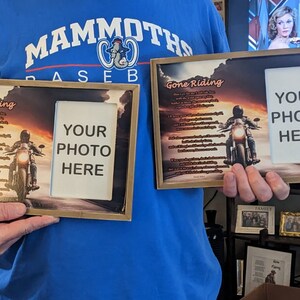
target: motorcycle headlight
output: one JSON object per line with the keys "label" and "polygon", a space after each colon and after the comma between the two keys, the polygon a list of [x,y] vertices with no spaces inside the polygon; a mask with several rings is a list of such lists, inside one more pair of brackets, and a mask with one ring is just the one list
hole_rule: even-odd
{"label": "motorcycle headlight", "polygon": [[18,153],[18,162],[21,163],[27,163],[29,161],[29,157],[28,152],[22,152]]}
{"label": "motorcycle headlight", "polygon": [[243,139],[245,136],[245,130],[242,128],[236,128],[233,132],[233,138],[238,139]]}

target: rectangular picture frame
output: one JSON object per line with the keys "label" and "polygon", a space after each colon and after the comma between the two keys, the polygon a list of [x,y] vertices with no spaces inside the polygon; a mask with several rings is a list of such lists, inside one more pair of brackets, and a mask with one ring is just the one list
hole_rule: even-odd
{"label": "rectangular picture frame", "polygon": [[280,214],[280,222],[279,235],[283,236],[296,237],[300,237],[300,212],[290,212],[282,211]]}
{"label": "rectangular picture frame", "polygon": [[[35,81],[0,79],[0,134],[1,138],[0,151],[0,202],[23,202],[27,207],[27,215],[50,215],[62,217],[108,220],[118,220],[131,221],[132,215],[134,174],[139,98],[139,84],[91,83]],[[18,157],[21,148],[31,157],[22,167]],[[39,189],[32,185],[36,176]],[[37,176],[30,170],[33,164],[37,172]],[[10,169],[13,175],[11,182],[9,180]],[[30,135],[30,139],[24,138],[25,134]],[[36,147],[40,144],[41,148]]]}
{"label": "rectangular picture frame", "polygon": [[[253,163],[263,177],[269,171],[275,171],[290,184],[300,182],[299,147],[298,111],[300,111],[300,101],[296,101],[298,96],[297,77],[300,73],[300,49],[285,49],[269,51],[224,53],[220,54],[198,55],[186,57],[160,58],[151,60],[152,97],[157,189],[205,187],[223,186],[223,177],[236,161],[246,166]],[[231,119],[235,107],[241,107],[248,124],[235,121],[234,127]],[[235,138],[234,143],[230,140],[233,130],[238,129],[239,126],[244,128],[244,145]],[[291,112],[291,122],[286,115]]]}
{"label": "rectangular picture frame", "polygon": [[[279,0],[275,1],[269,0],[264,1],[256,0],[249,0],[248,13],[248,51],[258,51],[270,49],[270,50],[288,47],[289,48],[300,48],[300,29],[298,25],[300,16],[299,9],[299,1],[295,0]],[[290,18],[289,27],[284,29],[287,30],[284,34],[288,38],[283,38],[280,33],[277,40],[278,30],[276,27],[276,20],[286,15]]]}
{"label": "rectangular picture frame", "polygon": [[235,231],[236,233],[255,234],[259,234],[261,230],[266,228],[268,230],[268,234],[273,235],[275,234],[275,206],[249,205],[237,205],[236,224]]}
{"label": "rectangular picture frame", "polygon": [[246,263],[244,285],[245,285],[244,292],[244,297],[257,287],[264,283],[269,283],[281,285],[290,287],[294,273],[294,266],[295,253],[292,251],[284,251],[276,249],[259,247],[250,245],[247,245],[246,252]]}

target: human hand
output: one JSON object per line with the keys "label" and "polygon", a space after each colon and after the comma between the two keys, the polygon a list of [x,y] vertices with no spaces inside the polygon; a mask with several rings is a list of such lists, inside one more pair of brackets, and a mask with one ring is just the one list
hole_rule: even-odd
{"label": "human hand", "polygon": [[26,212],[26,206],[21,203],[0,203],[0,255],[4,253],[7,249],[23,236],[34,231],[46,226],[59,222],[59,218],[54,217],[50,216],[36,216],[25,218],[20,219]]}
{"label": "human hand", "polygon": [[289,196],[290,188],[282,179],[277,173],[273,172],[268,172],[264,179],[260,174],[258,170],[253,166],[249,166],[244,169],[242,165],[238,164],[234,164],[230,172],[225,173],[224,178],[223,193],[228,197],[234,197],[239,196],[243,201],[248,202],[252,202],[256,200],[263,202],[269,201],[273,196],[273,195],[280,200],[284,200]]}

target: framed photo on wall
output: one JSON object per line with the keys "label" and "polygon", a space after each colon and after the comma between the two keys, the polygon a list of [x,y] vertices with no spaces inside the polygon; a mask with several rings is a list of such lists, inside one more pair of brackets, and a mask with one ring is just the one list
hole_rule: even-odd
{"label": "framed photo on wall", "polygon": [[264,228],[268,229],[268,234],[275,234],[275,206],[262,206],[246,205],[237,205],[237,215],[235,233],[259,234],[260,230],[264,229]]}
{"label": "framed photo on wall", "polygon": [[280,228],[279,233],[282,237],[283,236],[300,237],[300,212],[281,212],[280,217]]}
{"label": "framed photo on wall", "polygon": [[113,220],[131,220],[136,137],[139,93],[139,85],[34,81],[0,80],[0,134],[1,138],[0,151],[0,202],[18,201],[25,203],[28,209],[28,214],[35,215],[45,214],[64,217],[102,219]]}
{"label": "framed photo on wall", "polygon": [[212,0],[216,8],[220,14],[224,22],[225,22],[225,1],[227,0]]}
{"label": "framed photo on wall", "polygon": [[256,247],[252,246],[248,246],[246,250],[246,261],[245,278],[244,282],[245,284],[244,295],[246,295],[254,289],[264,283],[269,283],[287,286],[290,286],[293,273],[294,252],[290,251],[290,252],[276,250],[272,249]]}
{"label": "framed photo on wall", "polygon": [[254,164],[263,176],[269,171],[275,171],[288,182],[293,183],[300,182],[300,132],[299,128],[300,114],[299,88],[300,66],[300,49],[251,52],[240,52],[169,58],[153,59],[151,63],[153,113],[157,187],[160,189],[222,186],[224,174],[229,171],[234,163],[241,163],[244,167]]}
{"label": "framed photo on wall", "polygon": [[[300,27],[299,29],[300,12],[299,8],[300,4],[299,0],[249,0],[248,21],[249,19],[248,42],[248,51],[264,50],[268,50],[287,48],[300,48]],[[285,24],[284,28],[281,27],[282,24]]]}

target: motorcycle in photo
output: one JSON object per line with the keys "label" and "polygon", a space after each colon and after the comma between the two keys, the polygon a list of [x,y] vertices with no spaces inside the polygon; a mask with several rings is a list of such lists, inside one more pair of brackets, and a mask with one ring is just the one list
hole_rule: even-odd
{"label": "motorcycle in photo", "polygon": [[[255,117],[254,121],[256,124],[246,124],[245,123],[242,118],[236,118],[231,125],[227,127],[222,123],[219,124],[220,132],[229,132],[229,137],[226,143],[228,148],[230,148],[229,153],[227,153],[227,159],[223,162],[229,165],[235,165],[233,164],[238,163],[245,167],[253,164],[257,164],[260,160],[256,158],[256,152],[254,158],[253,152],[251,149],[251,145],[248,144],[252,142],[254,145],[254,141],[250,130],[257,130],[260,128],[257,124],[261,119]],[[252,144],[252,150],[254,147]]]}
{"label": "motorcycle in photo", "polygon": [[[41,151],[39,153],[34,151],[29,147],[28,143],[21,143],[18,148],[13,151],[9,151],[4,154],[10,156],[14,155],[14,162],[13,160],[14,167],[11,186],[9,188],[16,191],[18,199],[18,201],[25,202],[26,197],[30,192],[38,189],[39,187],[33,186],[32,176],[31,169],[32,165],[34,162],[34,156],[45,156]],[[42,150],[45,146],[41,144],[38,148]]]}

